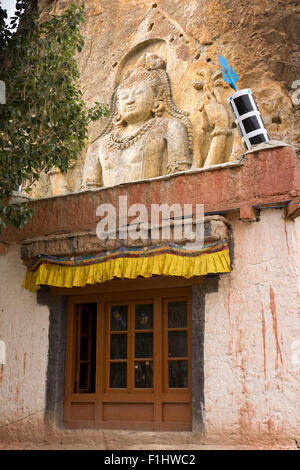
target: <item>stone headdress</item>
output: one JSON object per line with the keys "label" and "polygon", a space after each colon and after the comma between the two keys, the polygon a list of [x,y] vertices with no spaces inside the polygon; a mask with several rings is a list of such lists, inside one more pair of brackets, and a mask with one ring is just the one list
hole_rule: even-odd
{"label": "stone headdress", "polygon": [[145,53],[139,60],[134,69],[128,70],[120,84],[115,89],[112,97],[110,109],[110,119],[99,137],[107,134],[111,132],[114,126],[122,125],[122,121],[118,112],[117,105],[117,99],[120,88],[146,80],[150,85],[156,98],[156,103],[153,110],[154,117],[158,117],[162,116],[164,112],[183,121],[187,128],[190,150],[192,150],[192,130],[191,123],[188,117],[189,113],[180,110],[173,102],[169,78],[165,69],[165,63],[162,58],[152,53]]}

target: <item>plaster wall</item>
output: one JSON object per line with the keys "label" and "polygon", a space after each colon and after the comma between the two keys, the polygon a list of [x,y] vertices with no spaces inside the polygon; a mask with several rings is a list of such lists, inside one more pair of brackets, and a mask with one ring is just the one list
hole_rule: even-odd
{"label": "plaster wall", "polygon": [[6,346],[6,364],[0,364],[0,441],[10,436],[15,436],[24,428],[32,434],[37,434],[43,429],[44,418],[48,348],[49,311],[47,307],[38,304],[36,295],[22,288],[25,272],[25,268],[20,259],[20,245],[14,245],[9,248],[8,252],[0,257],[0,340],[4,341]]}
{"label": "plaster wall", "polygon": [[[283,210],[269,209],[261,211],[259,222],[245,222],[238,219],[237,213],[227,214],[232,225],[233,241],[232,259],[233,267],[232,273],[214,277],[202,286],[194,287],[193,314],[195,323],[205,315],[204,334],[204,407],[203,414],[206,439],[212,442],[238,441],[295,440],[300,438],[300,400],[299,389],[300,367],[300,289],[299,261],[300,219],[285,221]],[[6,364],[1,366],[0,399],[1,406],[0,421],[0,437],[12,437],[25,432],[31,437],[35,435],[45,436],[45,412],[48,360],[49,310],[39,298],[21,287],[25,271],[20,260],[20,246],[14,245],[0,259],[0,339],[6,342]],[[146,444],[157,440],[158,433],[121,433],[105,431],[105,439],[112,443],[113,448],[122,448],[133,440]],[[202,433],[182,433],[175,438],[176,442],[200,442]],[[167,433],[161,442],[175,442]],[[75,435],[76,431],[67,431],[70,440]],[[103,433],[98,432],[97,441],[102,442]],[[197,398],[193,397],[194,409],[198,409]],[[194,370],[196,358],[192,357]],[[89,436],[88,430],[84,435]]]}
{"label": "plaster wall", "polygon": [[237,218],[231,219],[234,237],[234,256],[232,273],[220,277],[218,291],[206,293],[205,312],[206,318],[204,355],[206,432],[208,437],[221,438],[225,437],[240,438],[279,438],[300,436],[300,396],[299,392],[300,370],[300,307],[299,288],[300,218],[286,222],[283,210],[269,209],[261,212],[259,222],[243,222]]}

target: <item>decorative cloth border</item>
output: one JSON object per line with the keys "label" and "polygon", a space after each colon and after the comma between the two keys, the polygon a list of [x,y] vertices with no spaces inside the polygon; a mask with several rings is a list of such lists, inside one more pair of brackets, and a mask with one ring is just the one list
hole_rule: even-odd
{"label": "decorative cloth border", "polygon": [[59,287],[83,287],[89,284],[102,283],[116,277],[133,279],[139,276],[148,277],[156,275],[182,276],[186,278],[205,275],[209,273],[219,273],[230,272],[230,262],[228,245],[226,240],[204,245],[198,249],[183,246],[172,243],[138,248],[130,247],[122,247],[115,250],[89,255],[69,257],[39,255],[32,259],[23,260],[27,267],[27,271],[23,286],[33,292],[39,289],[41,284]]}

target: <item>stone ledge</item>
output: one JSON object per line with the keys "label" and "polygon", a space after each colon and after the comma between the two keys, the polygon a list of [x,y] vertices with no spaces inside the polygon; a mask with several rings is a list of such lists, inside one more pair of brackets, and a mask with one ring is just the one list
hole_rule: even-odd
{"label": "stone ledge", "polygon": [[151,213],[151,205],[164,203],[170,206],[175,203],[196,205],[203,204],[205,214],[225,214],[230,211],[239,209],[244,206],[257,206],[276,205],[283,202],[287,203],[300,197],[300,158],[292,147],[286,147],[264,150],[247,155],[242,162],[233,162],[217,166],[209,170],[201,169],[143,181],[128,183],[118,186],[56,197],[31,201],[30,205],[34,210],[34,215],[22,229],[9,228],[3,231],[0,240],[7,243],[62,233],[74,233],[95,231],[99,218],[96,214],[98,206],[109,202],[118,209],[120,196],[128,196],[128,207],[132,204],[139,203],[144,204],[148,212]]}
{"label": "stone ledge", "polygon": [[[56,234],[24,241],[21,246],[21,258],[31,258],[41,254],[51,256],[74,256],[95,253],[117,249],[121,247],[138,247],[151,246],[160,243],[167,243],[171,242],[180,244],[184,244],[191,241],[184,239],[177,240],[173,237],[174,221],[171,221],[171,235],[170,239],[163,239],[161,234],[162,226],[159,227],[160,235],[160,240],[148,238],[135,240],[129,237],[127,240],[120,240],[118,235],[116,239],[108,239],[102,240],[98,238],[95,231],[74,233]],[[207,243],[213,242],[227,238],[227,230],[228,222],[222,216],[207,216],[204,222],[204,242]]]}
{"label": "stone ledge", "polygon": [[245,154],[241,154],[237,160],[231,161],[224,163],[213,165],[206,167],[196,168],[168,174],[152,178],[142,179],[135,181],[124,182],[114,186],[107,186],[88,189],[61,194],[53,196],[38,198],[36,199],[25,196],[29,200],[33,202],[44,201],[53,199],[64,198],[72,196],[76,197],[80,195],[85,194],[104,192],[108,190],[112,190],[121,188],[125,188],[129,187],[133,185],[135,186],[140,184],[151,183],[157,181],[167,181],[171,179],[179,176],[192,175],[198,175],[196,174],[226,169],[240,167],[244,165]]}
{"label": "stone ledge", "polygon": [[249,154],[252,154],[257,153],[261,151],[268,150],[272,150],[284,147],[292,147],[296,150],[300,147],[290,145],[290,144],[281,141],[273,140],[268,141],[270,142],[265,142],[253,146],[247,151],[243,154],[242,154],[240,158]]}

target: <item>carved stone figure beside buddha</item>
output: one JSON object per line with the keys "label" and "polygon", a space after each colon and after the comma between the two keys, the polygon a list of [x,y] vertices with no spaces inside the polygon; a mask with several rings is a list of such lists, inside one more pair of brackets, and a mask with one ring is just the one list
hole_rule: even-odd
{"label": "carved stone figure beside buddha", "polygon": [[[223,163],[227,160],[228,148],[232,140],[232,119],[222,97],[221,90],[229,86],[220,79],[221,75],[219,71],[215,72],[209,68],[205,68],[197,73],[199,79],[194,80],[193,84],[196,89],[201,91],[201,97],[199,109],[201,116],[201,129],[198,138],[198,144],[202,154],[202,165],[205,167],[217,164]],[[204,156],[206,149],[207,153]]]}
{"label": "carved stone figure beside buddha", "polygon": [[127,73],[113,94],[110,118],[107,125],[100,136],[89,146],[83,172],[82,189],[96,188],[102,186],[109,186],[186,170],[190,168],[192,163],[191,149],[192,145],[192,132],[191,125],[186,113],[178,109],[172,101],[170,85],[163,60],[155,54],[145,53],[140,59],[135,68]]}

